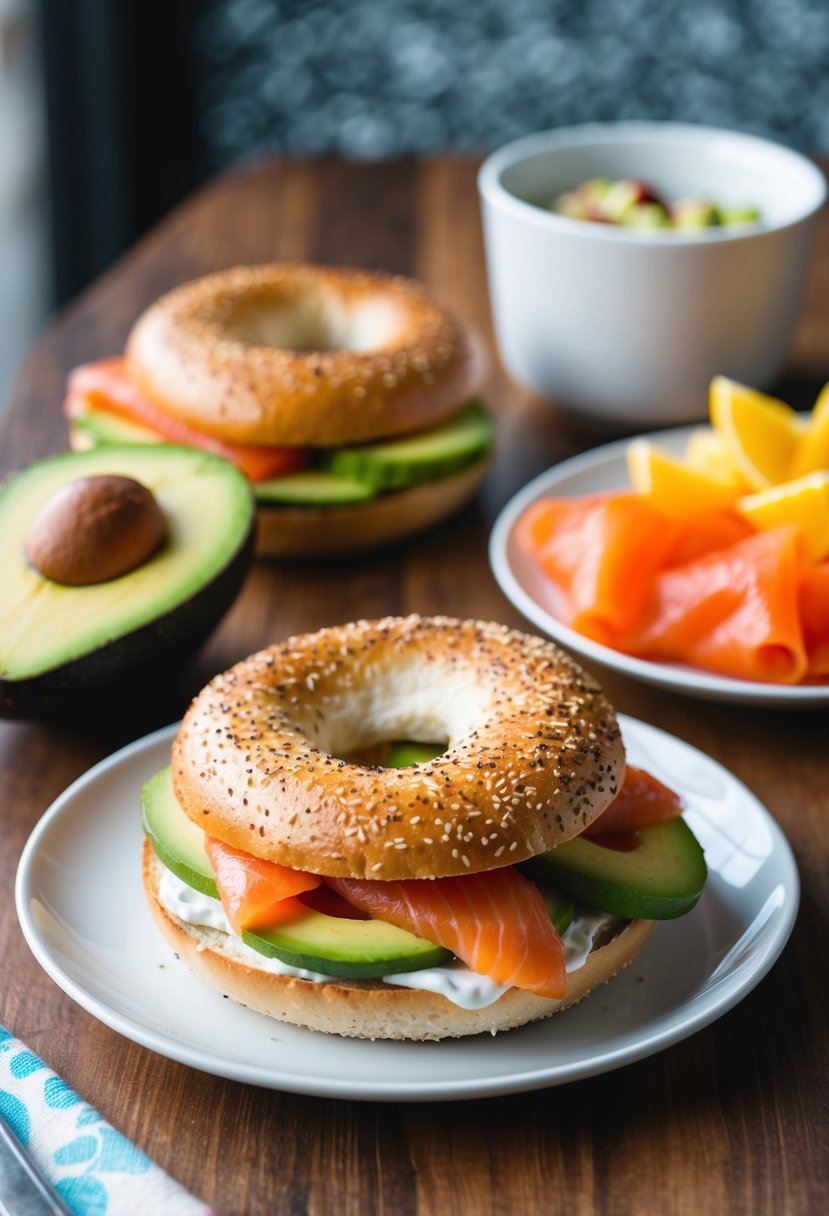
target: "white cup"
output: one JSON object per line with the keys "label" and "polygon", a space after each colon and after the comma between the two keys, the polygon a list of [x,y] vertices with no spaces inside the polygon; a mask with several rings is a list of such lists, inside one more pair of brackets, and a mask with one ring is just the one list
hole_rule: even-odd
{"label": "white cup", "polygon": [[[478,173],[491,299],[501,357],[511,375],[568,411],[618,429],[687,422],[706,416],[708,381],[719,373],[759,388],[772,380],[785,355],[802,297],[817,215],[826,198],[826,180],[812,161],[771,141],[744,134],[684,124],[628,122],[567,128],[518,139],[489,156]],[[667,199],[704,198],[720,206],[755,206],[762,216],[757,223],[692,230],[660,229],[644,232],[619,226],[574,220],[548,210],[553,197],[592,177],[643,179]]]}

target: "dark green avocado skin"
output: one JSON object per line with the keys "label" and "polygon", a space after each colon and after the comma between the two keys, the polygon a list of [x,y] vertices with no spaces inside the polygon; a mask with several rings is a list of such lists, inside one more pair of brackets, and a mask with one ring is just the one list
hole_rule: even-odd
{"label": "dark green avocado skin", "polygon": [[43,718],[60,717],[94,699],[96,712],[111,705],[115,708],[119,699],[130,695],[134,681],[150,682],[169,669],[173,663],[178,666],[200,647],[230,607],[241,589],[253,559],[255,540],[255,524],[253,520],[244,541],[223,569],[188,600],[137,629],[69,662],[26,679],[12,680],[0,677],[0,718]]}

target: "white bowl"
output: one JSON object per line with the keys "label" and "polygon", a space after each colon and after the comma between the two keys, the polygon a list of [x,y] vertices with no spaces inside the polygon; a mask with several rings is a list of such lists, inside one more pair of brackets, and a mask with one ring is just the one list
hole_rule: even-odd
{"label": "white bowl", "polygon": [[[760,388],[772,380],[786,352],[802,296],[817,215],[826,198],[826,181],[816,166],[805,157],[765,139],[739,133],[682,124],[629,122],[578,126],[521,138],[488,156],[479,176],[491,300],[502,358],[511,375],[567,410],[619,429],[692,421],[706,415],[708,381],[719,373]],[[548,210],[552,197],[594,176],[644,179],[669,199],[701,196],[721,205],[755,206],[762,217],[758,223],[688,231],[670,229],[644,232],[618,226],[573,220]]]}

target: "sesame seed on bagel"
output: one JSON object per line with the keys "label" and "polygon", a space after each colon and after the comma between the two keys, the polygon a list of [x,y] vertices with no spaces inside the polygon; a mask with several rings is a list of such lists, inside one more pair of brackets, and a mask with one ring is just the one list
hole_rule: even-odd
{"label": "sesame seed on bagel", "polygon": [[240,266],[203,277],[165,294],[139,318],[128,337],[127,352],[131,376],[141,391],[171,414],[217,438],[250,444],[327,447],[401,435],[433,426],[457,409],[481,378],[484,351],[468,329],[432,300],[420,285],[398,276],[301,264]]}
{"label": "sesame seed on bagel", "polygon": [[[416,615],[350,623],[291,638],[261,651],[216,677],[192,702],[172,748],[175,795],[187,815],[208,834],[265,859],[320,875],[379,879],[444,877],[492,869],[532,857],[580,833],[612,801],[624,777],[624,749],[614,712],[594,680],[553,643],[493,623]],[[347,759],[369,747],[396,738],[447,744],[446,750],[432,761],[397,769]]]}

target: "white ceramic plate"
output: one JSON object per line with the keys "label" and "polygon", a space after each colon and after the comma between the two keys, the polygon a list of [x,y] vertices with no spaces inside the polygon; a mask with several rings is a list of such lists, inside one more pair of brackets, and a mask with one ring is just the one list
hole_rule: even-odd
{"label": "white ceramic plate", "polygon": [[690,809],[686,815],[706,851],[711,876],[699,904],[687,917],[658,925],[633,965],[576,1008],[550,1020],[501,1035],[431,1043],[368,1042],[331,1037],[280,1024],[235,1004],[197,981],[157,933],[145,903],[140,878],[141,827],[139,804],[141,785],[168,760],[175,727],[155,732],[97,765],[60,796],[37,825],[22,854],[16,885],[17,910],[23,932],[37,959],[56,983],[86,1010],[119,1033],[167,1057],[217,1075],[274,1088],[323,1096],[389,1100],[453,1099],[496,1095],[563,1083],[601,1073],[649,1055],[688,1036],[726,1012],[758,983],[778,956],[793,926],[800,894],[797,870],[785,838],[759,802],[727,771],[685,743],[634,719],[621,719],[629,757],[681,791]]}
{"label": "white ceramic plate", "polygon": [[[581,635],[564,624],[548,609],[549,596],[544,575],[515,542],[516,523],[531,504],[544,497],[592,494],[630,486],[625,455],[630,440],[625,439],[599,447],[554,466],[533,479],[509,501],[498,516],[490,538],[489,555],[492,571],[504,594],[529,621],[568,650],[602,666],[664,688],[691,696],[739,704],[805,708],[829,705],[829,684],[792,686],[746,681],[714,674],[680,664],[660,663],[630,656]],[[682,454],[693,426],[645,435],[676,456]]]}

